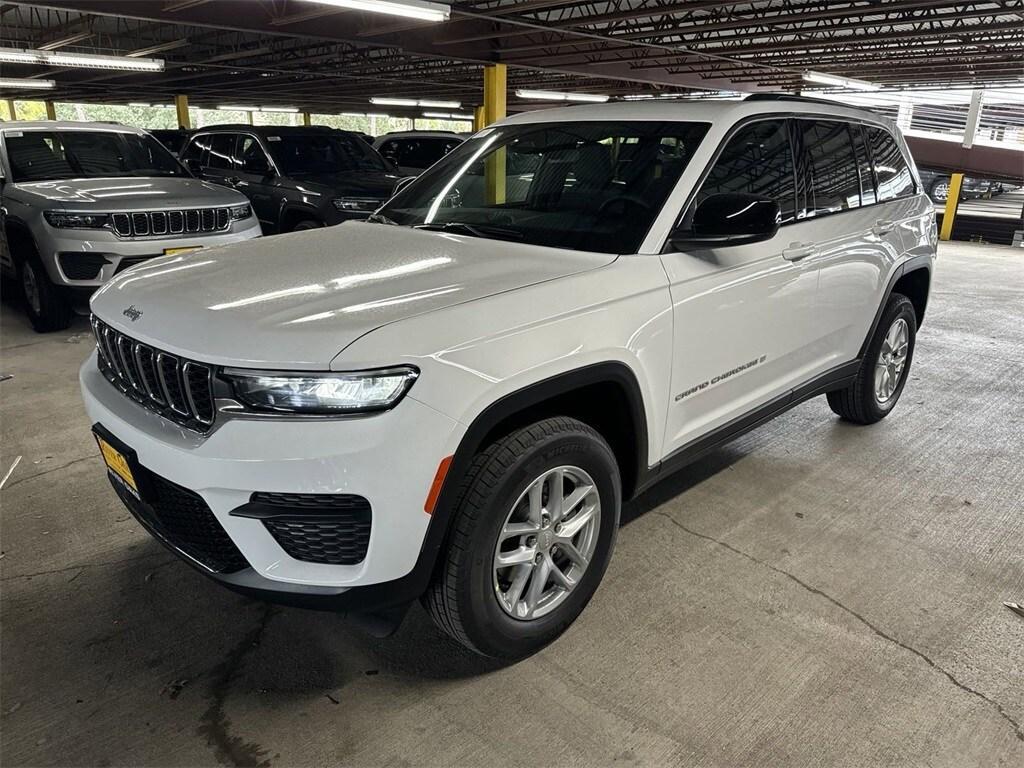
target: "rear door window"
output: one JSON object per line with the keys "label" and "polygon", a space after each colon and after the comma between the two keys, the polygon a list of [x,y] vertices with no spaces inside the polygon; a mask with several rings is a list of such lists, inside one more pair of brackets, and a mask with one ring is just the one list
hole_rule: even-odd
{"label": "rear door window", "polygon": [[819,216],[859,207],[861,203],[858,164],[848,122],[817,120],[799,120],[797,124],[805,161],[801,169],[806,181],[806,202],[801,213],[803,217]]}
{"label": "rear door window", "polygon": [[[746,193],[777,201],[781,209],[783,223],[794,220],[796,209],[793,160],[786,119],[759,121],[741,128],[727,143],[709,172],[696,199],[697,204],[711,195],[721,193]],[[666,145],[661,151],[667,156],[671,154],[672,148]]]}
{"label": "rear door window", "polygon": [[235,134],[227,133],[217,133],[209,136],[209,146],[205,166],[211,169],[220,170],[227,170],[233,168],[233,161]]}
{"label": "rear door window", "polygon": [[900,149],[893,136],[886,130],[875,127],[867,127],[868,140],[871,150],[878,190],[878,201],[882,202],[904,196],[913,194],[915,190],[913,177]]}

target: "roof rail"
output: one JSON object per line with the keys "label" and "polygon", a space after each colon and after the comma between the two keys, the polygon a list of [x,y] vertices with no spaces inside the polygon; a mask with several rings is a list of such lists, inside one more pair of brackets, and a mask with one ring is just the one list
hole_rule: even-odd
{"label": "roof rail", "polygon": [[844,106],[837,102],[825,99],[792,94],[767,92],[762,93],[755,93],[748,96],[744,101],[793,101],[820,104],[832,106]]}

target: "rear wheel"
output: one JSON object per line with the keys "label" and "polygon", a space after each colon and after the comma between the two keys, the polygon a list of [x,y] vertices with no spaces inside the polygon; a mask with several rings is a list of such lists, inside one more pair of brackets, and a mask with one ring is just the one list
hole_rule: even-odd
{"label": "rear wheel", "polygon": [[916,315],[912,303],[902,294],[893,294],[890,298],[868,347],[854,383],[845,389],[827,393],[827,399],[832,410],[846,420],[861,424],[875,423],[889,414],[902,394],[910,369],[916,337]]}
{"label": "rear wheel", "polygon": [[484,655],[512,660],[530,655],[558,637],[581,613],[600,583],[613,549],[621,504],[621,482],[614,454],[598,432],[574,419],[558,417],[537,422],[496,441],[477,455],[464,481],[446,549],[423,603],[438,626],[467,647]]}
{"label": "rear wheel", "polygon": [[296,232],[322,228],[323,224],[314,220],[307,219],[300,221],[294,225],[291,231]]}
{"label": "rear wheel", "polygon": [[930,196],[934,202],[944,203],[948,198],[950,183],[948,180],[940,180],[933,184],[930,191]]}
{"label": "rear wheel", "polygon": [[36,332],[48,332],[66,329],[71,323],[73,316],[73,310],[67,294],[59,287],[53,284],[34,250],[20,259],[18,270],[19,283],[28,316]]}

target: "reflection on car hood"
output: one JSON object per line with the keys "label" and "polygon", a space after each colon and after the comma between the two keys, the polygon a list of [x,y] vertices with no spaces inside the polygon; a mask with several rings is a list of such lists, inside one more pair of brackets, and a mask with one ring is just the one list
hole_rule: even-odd
{"label": "reflection on car hood", "polygon": [[356,339],[381,326],[457,304],[599,267],[614,261],[615,255],[568,251],[387,225],[351,222],[336,227],[265,238],[181,256],[157,258],[118,275],[93,296],[92,307],[97,316],[131,336],[164,350],[204,362],[241,367],[326,370],[335,356]]}
{"label": "reflection on car hood", "polygon": [[323,188],[326,193],[340,196],[369,197],[383,200],[391,196],[395,183],[402,177],[385,171],[371,170],[357,170],[335,173],[308,173],[292,174],[287,177],[300,185],[315,185]]}
{"label": "reflection on car hood", "polygon": [[29,204],[44,204],[61,207],[67,210],[106,211],[152,210],[230,205],[245,202],[244,196],[233,190],[194,178],[184,177],[119,177],[109,178],[75,179],[15,184],[16,191],[23,196]]}

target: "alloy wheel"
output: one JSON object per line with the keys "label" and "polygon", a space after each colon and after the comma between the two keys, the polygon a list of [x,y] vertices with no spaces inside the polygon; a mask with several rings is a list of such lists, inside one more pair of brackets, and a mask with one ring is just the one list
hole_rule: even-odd
{"label": "alloy wheel", "polygon": [[600,528],[601,500],[596,484],[588,473],[578,467],[561,466],[549,470],[532,481],[512,506],[500,532],[493,559],[493,584],[498,603],[507,614],[518,620],[532,620],[549,614],[565,601],[579,582],[594,555]]}
{"label": "alloy wheel", "polygon": [[884,339],[875,368],[874,387],[875,397],[878,403],[884,404],[891,400],[898,387],[906,365],[909,347],[909,328],[905,319],[899,317],[890,327]]}

